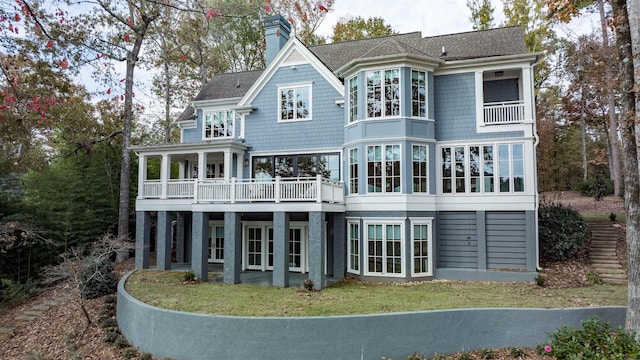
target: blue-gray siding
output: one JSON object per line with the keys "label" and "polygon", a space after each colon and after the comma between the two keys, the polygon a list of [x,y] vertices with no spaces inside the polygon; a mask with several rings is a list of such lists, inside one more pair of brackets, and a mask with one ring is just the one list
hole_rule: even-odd
{"label": "blue-gray siding", "polygon": [[487,269],[526,269],[527,264],[526,243],[526,224],[525,211],[520,212],[486,212],[486,219]]}
{"label": "blue-gray siding", "polygon": [[436,123],[436,140],[443,141],[459,140],[463,141],[524,136],[522,132],[503,132],[477,133],[476,126],[475,72],[435,76],[434,82],[435,92],[434,110]]}
{"label": "blue-gray siding", "polygon": [[[335,147],[342,147],[344,140],[343,134],[344,110],[334,102],[341,97],[340,93],[328,83],[326,79],[310,65],[297,65],[294,70],[291,66],[279,68],[251,104],[257,108],[246,119],[245,141],[252,146],[252,151],[270,151],[274,152]],[[312,121],[278,122],[279,103],[278,87],[301,82],[312,82]]]}
{"label": "blue-gray siding", "polygon": [[438,267],[463,268],[469,268],[476,269],[478,264],[477,220],[475,212],[440,212],[438,216],[438,233],[436,241],[438,248]]}

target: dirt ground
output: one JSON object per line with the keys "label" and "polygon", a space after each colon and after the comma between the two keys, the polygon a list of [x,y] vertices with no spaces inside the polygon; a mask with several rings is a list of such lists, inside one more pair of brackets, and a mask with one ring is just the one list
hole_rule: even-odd
{"label": "dirt ground", "polygon": [[[49,309],[44,315],[25,326],[17,327],[15,336],[5,340],[0,340],[0,358],[5,360],[46,359],[123,359],[125,350],[103,341],[104,333],[98,322],[100,312],[104,305],[104,298],[88,300],[82,302],[92,323],[88,325],[87,318],[83,313],[79,296],[74,295],[74,291],[63,285],[43,292],[29,302],[4,313],[0,314],[0,327],[10,323],[26,310],[46,301],[56,300],[57,304]],[[581,255],[577,260],[560,263],[543,264],[546,281],[545,286],[559,288],[588,286],[585,275],[592,270],[586,260],[586,248]],[[621,199],[609,196],[598,202],[591,198],[581,196],[572,192],[545,193],[540,199],[551,201],[559,201],[581,212],[608,214],[614,212],[619,214],[624,212],[624,205]],[[521,357],[513,357],[511,348],[498,349],[495,359],[502,360],[527,359],[536,360],[551,359],[551,357],[537,354],[534,349],[523,349],[525,355]],[[123,263],[118,264],[116,270],[121,275],[133,268],[133,258]],[[626,251],[624,244],[624,228],[621,224],[621,251]],[[480,351],[473,351],[470,359],[482,359]],[[456,359],[461,358],[460,354],[451,354],[446,359]],[[627,256],[623,254],[621,261]]]}

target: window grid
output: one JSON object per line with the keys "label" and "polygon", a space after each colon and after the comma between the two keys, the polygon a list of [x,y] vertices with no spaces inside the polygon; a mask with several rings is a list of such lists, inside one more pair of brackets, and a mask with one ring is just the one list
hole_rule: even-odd
{"label": "window grid", "polygon": [[495,192],[506,193],[524,192],[525,188],[524,171],[524,145],[520,143],[508,144],[474,145],[445,147],[441,148],[441,163],[442,193],[491,193]]}
{"label": "window grid", "polygon": [[372,193],[386,193],[401,192],[401,150],[400,145],[372,145],[367,147],[367,192]]}
{"label": "window grid", "polygon": [[234,129],[235,111],[213,111],[204,113],[204,139],[227,138],[234,136]]}
{"label": "window grid", "polygon": [[429,261],[430,255],[429,251],[430,243],[430,228],[429,224],[425,224],[413,223],[413,230],[412,238],[413,246],[413,267],[412,271],[414,275],[423,274],[431,274],[431,269],[429,265]]}
{"label": "window grid", "polygon": [[279,121],[294,121],[311,120],[311,85],[304,85],[306,86],[290,87],[284,87],[279,89],[279,98],[280,110]]}
{"label": "window grid", "polygon": [[353,148],[355,149],[350,149],[349,154],[349,189],[351,194],[358,194],[358,148]]}
{"label": "window grid", "polygon": [[428,193],[427,157],[427,146],[421,145],[413,145],[412,150],[413,190],[414,193]]}
{"label": "window grid", "polygon": [[349,80],[349,122],[356,121],[358,116],[358,78],[354,77]]}
{"label": "window grid", "polygon": [[374,118],[396,116],[400,115],[400,69],[389,69],[387,70],[371,71],[367,72],[367,118]]}
{"label": "window grid", "polygon": [[349,222],[349,247],[348,251],[349,255],[348,268],[349,272],[360,274],[360,267],[359,269],[360,262],[360,242],[359,223],[355,222]]}
{"label": "window grid", "polygon": [[404,240],[402,223],[370,223],[366,224],[367,253],[365,271],[365,275],[400,276],[404,276],[403,251],[403,246]]}
{"label": "window grid", "polygon": [[427,117],[426,110],[426,72],[415,70],[411,70],[412,82],[412,117]]}
{"label": "window grid", "polygon": [[400,145],[385,145],[385,192],[400,192],[401,188],[400,181],[401,177],[400,170],[400,162],[401,158],[400,153]]}

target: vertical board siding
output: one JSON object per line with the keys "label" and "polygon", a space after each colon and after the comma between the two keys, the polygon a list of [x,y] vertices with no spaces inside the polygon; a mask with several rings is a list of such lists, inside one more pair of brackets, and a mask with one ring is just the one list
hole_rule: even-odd
{"label": "vertical board siding", "polygon": [[526,247],[526,224],[525,211],[519,212],[486,212],[486,219],[487,264],[487,269],[526,269],[527,260]]}
{"label": "vertical board siding", "polygon": [[442,212],[439,216],[439,232],[438,247],[439,253],[438,257],[439,267],[448,268],[477,268],[478,264],[477,235],[477,229],[476,216],[475,212]]}

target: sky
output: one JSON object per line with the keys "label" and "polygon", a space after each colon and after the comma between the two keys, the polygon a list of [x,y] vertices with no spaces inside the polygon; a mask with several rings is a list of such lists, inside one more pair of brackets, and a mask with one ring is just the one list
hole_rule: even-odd
{"label": "sky", "polygon": [[[335,0],[332,12],[328,13],[319,30],[319,34],[329,37],[332,33],[332,28],[342,16],[360,16],[366,19],[370,17],[381,17],[395,30],[402,33],[421,31],[423,37],[469,31],[473,31],[470,19],[470,11],[466,5],[467,0]],[[573,37],[577,33],[589,32],[594,24],[598,27],[598,19],[593,16],[584,16],[568,25],[562,25],[557,28],[563,37]],[[504,19],[501,0],[491,0],[494,7],[494,22],[497,27]]]}

